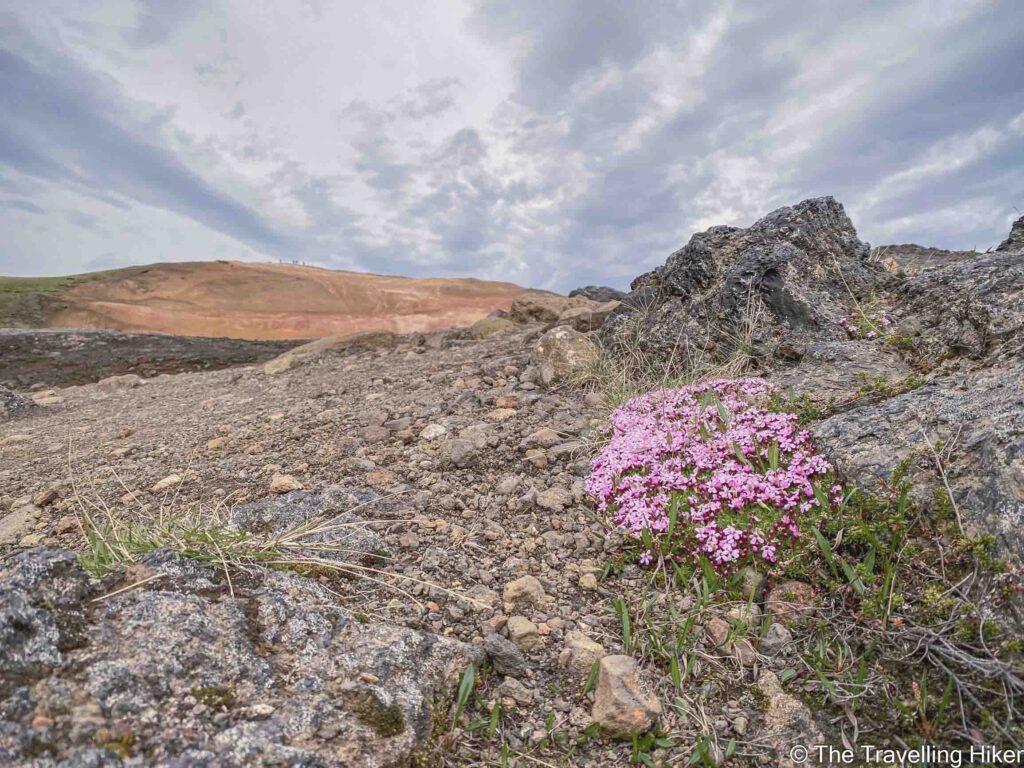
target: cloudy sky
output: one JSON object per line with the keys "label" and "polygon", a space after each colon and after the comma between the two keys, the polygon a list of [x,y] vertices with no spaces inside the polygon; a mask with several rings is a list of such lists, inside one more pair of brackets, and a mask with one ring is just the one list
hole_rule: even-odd
{"label": "cloudy sky", "polygon": [[987,248],[1002,239],[1024,202],[1024,3],[1014,0],[931,0],[927,2],[626,2],[622,0],[84,0],[0,0],[0,274],[57,274],[155,261],[208,259],[297,260],[331,267],[413,275],[472,275],[564,290],[587,282],[623,286],[683,244],[691,233],[719,223],[746,225],[771,208],[831,193],[846,205],[863,238],[875,243],[912,241],[950,248]]}

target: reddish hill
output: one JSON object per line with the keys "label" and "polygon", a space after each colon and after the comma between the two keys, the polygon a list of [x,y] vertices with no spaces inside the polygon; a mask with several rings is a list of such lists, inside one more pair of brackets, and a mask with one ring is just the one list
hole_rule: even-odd
{"label": "reddish hill", "polygon": [[408,278],[336,271],[304,266],[235,262],[192,262],[157,264],[65,279],[59,289],[41,292],[39,318],[32,324],[47,327],[103,328],[123,331],[268,340],[315,337],[366,330],[419,331],[470,324],[494,309],[508,310],[513,299],[528,290],[514,284],[465,278]]}

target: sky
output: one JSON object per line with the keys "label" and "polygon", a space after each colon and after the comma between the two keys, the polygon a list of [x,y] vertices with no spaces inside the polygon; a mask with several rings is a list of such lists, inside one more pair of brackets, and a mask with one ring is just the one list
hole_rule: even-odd
{"label": "sky", "polygon": [[1001,241],[1024,208],[1024,5],[1016,0],[931,0],[927,2],[789,2],[566,0],[78,0],[0,0],[0,275],[56,275],[153,262],[222,259],[301,262],[333,268],[417,276],[475,276],[564,291],[586,283],[626,287],[632,278],[659,265],[693,233],[717,224],[746,226],[772,209],[829,193],[845,205],[862,238],[876,244],[910,242],[955,249],[988,248]]}

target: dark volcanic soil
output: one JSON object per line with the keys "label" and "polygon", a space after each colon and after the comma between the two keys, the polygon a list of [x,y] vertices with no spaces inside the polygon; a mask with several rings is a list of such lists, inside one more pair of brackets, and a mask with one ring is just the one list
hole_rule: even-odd
{"label": "dark volcanic soil", "polygon": [[109,376],[132,373],[148,378],[163,373],[195,372],[263,362],[303,342],[299,340],[277,341],[250,341],[233,339],[122,333],[116,331],[73,329],[0,329],[0,383],[7,383],[17,390],[37,385],[61,387],[91,383]]}

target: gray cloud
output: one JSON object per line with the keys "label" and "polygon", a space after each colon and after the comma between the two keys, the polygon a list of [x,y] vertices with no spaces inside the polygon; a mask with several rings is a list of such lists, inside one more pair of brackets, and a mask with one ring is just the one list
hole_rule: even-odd
{"label": "gray cloud", "polygon": [[137,125],[120,110],[116,94],[111,94],[103,82],[76,68],[56,65],[46,72],[12,52],[0,50],[0,106],[7,118],[0,125],[0,163],[31,176],[94,191],[101,195],[118,195],[179,213],[215,230],[268,250],[283,248],[286,240],[264,223],[258,214],[210,186],[200,175],[186,166],[171,150],[151,141],[152,126]]}
{"label": "gray cloud", "polygon": [[[623,286],[681,245],[692,232],[715,223],[745,224],[772,208],[818,194],[833,194],[846,203],[863,237],[876,242],[911,241],[946,247],[985,247],[1001,240],[1016,207],[1024,208],[1024,63],[1019,51],[1024,5],[1006,0],[965,0],[961,3],[725,3],[714,1],[631,4],[607,0],[481,0],[444,44],[465,46],[447,70],[406,58],[408,39],[375,35],[364,56],[401,70],[400,88],[362,87],[361,74],[334,70],[312,83],[274,77],[292,66],[296,49],[312,55],[334,47],[331,6],[315,1],[288,30],[288,44],[277,51],[278,29],[268,29],[254,58],[238,45],[242,30],[223,29],[215,47],[192,51],[180,30],[202,12],[201,5],[141,0],[124,35],[126,46],[181,56],[196,92],[175,83],[164,97],[123,87],[117,49],[101,65],[47,42],[38,56],[8,42],[0,53],[0,185],[10,198],[0,205],[4,226],[35,226],[67,207],[46,198],[66,190],[98,204],[70,219],[97,238],[92,264],[127,263],[137,258],[109,233],[131,231],[154,208],[201,246],[205,230],[214,239],[197,257],[220,255],[227,237],[262,258],[292,258],[345,268],[409,274],[473,274],[562,289],[590,282]],[[506,76],[502,92],[475,72],[474,58]],[[67,20],[88,43],[91,26]]]}

